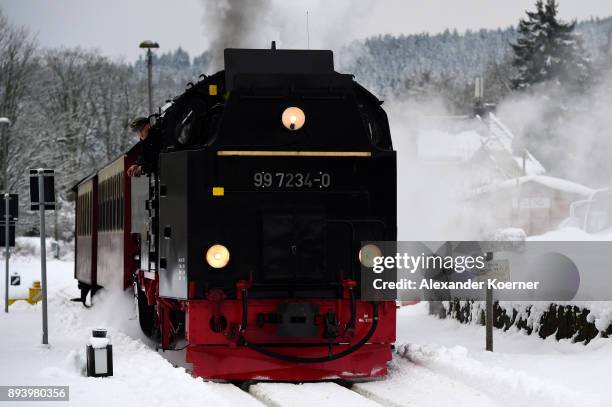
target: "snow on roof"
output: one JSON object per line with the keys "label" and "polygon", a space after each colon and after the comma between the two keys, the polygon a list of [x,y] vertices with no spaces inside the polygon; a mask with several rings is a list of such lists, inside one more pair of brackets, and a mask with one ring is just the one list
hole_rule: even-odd
{"label": "snow on roof", "polygon": [[[513,145],[515,136],[493,113],[489,113],[489,132],[492,137],[489,141],[494,143],[488,143],[488,146],[494,149],[496,144],[500,148],[506,151],[511,155],[518,166],[522,169],[523,167],[523,155],[518,156],[514,154]],[[527,149],[523,147],[525,158],[524,166],[526,175],[540,175],[545,173],[546,171],[542,165]]]}
{"label": "snow on roof", "polygon": [[[522,185],[526,183],[533,182],[540,184],[552,189],[585,196],[590,196],[595,190],[580,184],[560,178],[540,175],[529,175],[518,178],[518,184]],[[515,178],[479,188],[474,191],[475,195],[491,192],[499,190],[512,188],[517,186],[517,178]]]}
{"label": "snow on roof", "polygon": [[484,120],[477,115],[475,119],[467,116],[432,116],[423,118],[421,122],[422,126],[418,133],[417,144],[417,155],[419,159],[451,161],[466,161],[470,159],[479,151],[483,150],[490,153],[497,151],[502,151],[512,159],[518,170],[524,169],[526,175],[541,175],[547,171],[536,158],[526,149],[518,149],[525,154],[516,155],[514,143],[515,136],[494,114],[489,113],[488,119]]}
{"label": "snow on roof", "polygon": [[427,129],[419,132],[417,144],[417,154],[420,159],[428,159],[447,160],[464,161],[470,159],[482,146],[481,136],[474,130],[463,131],[454,133],[448,131],[431,129]]}

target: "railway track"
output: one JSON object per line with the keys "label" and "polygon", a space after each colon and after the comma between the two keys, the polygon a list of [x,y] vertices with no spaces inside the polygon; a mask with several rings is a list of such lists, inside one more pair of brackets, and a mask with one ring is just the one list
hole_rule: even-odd
{"label": "railway track", "polygon": [[397,353],[391,363],[389,376],[383,380],[364,382],[342,385],[335,382],[326,382],[295,384],[289,383],[260,382],[249,386],[245,391],[268,407],[299,407],[345,405],[353,407],[404,407],[408,406],[423,407],[439,407],[443,406],[466,407],[488,406],[495,407],[504,405],[481,391],[445,375],[431,370],[408,360],[405,354]]}
{"label": "railway track", "polygon": [[320,406],[345,405],[355,407],[380,407],[384,405],[334,382],[322,382],[320,383],[305,383],[301,384],[283,383],[258,383],[250,386],[248,392],[265,405],[271,407],[303,407]]}

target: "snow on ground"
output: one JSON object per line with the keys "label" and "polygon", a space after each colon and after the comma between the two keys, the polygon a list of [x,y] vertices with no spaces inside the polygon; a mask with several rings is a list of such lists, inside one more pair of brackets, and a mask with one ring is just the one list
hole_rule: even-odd
{"label": "snow on ground", "polygon": [[438,373],[426,367],[396,357],[390,367],[389,377],[382,381],[358,383],[353,386],[354,390],[361,394],[386,406],[399,406],[440,407],[448,406],[457,407],[496,407],[501,406],[492,395],[488,395],[481,391],[443,374]]}
{"label": "snow on ground", "polygon": [[[484,351],[484,327],[475,325],[465,325],[451,319],[441,320],[427,314],[427,303],[421,303],[415,306],[401,308],[398,315],[398,341],[396,349],[415,364],[439,375],[458,381],[479,391],[504,406],[524,406],[536,404],[540,406],[612,406],[612,402],[609,398],[609,370],[612,363],[612,340],[600,338],[594,340],[586,346],[565,341],[558,342],[552,337],[545,340],[512,329],[506,332],[494,329],[494,353]],[[444,405],[453,406],[457,405],[454,400],[448,400]],[[401,368],[402,375],[409,370]]]}
{"label": "snow on ground", "polygon": [[[8,314],[0,312],[0,385],[70,385],[70,402],[57,402],[52,405],[95,406],[190,406],[201,405],[222,406],[239,405],[243,406],[262,405],[258,401],[233,385],[208,382],[193,378],[182,368],[176,368],[162,356],[154,351],[140,334],[129,292],[96,297],[94,307],[89,309],[69,299],[79,295],[73,276],[74,262],[50,260],[48,264],[49,296],[49,346],[41,346],[41,303],[31,306],[25,302],[20,301],[11,306]],[[88,378],[84,376],[85,358],[85,347],[91,334],[91,329],[96,327],[107,327],[113,344],[114,360],[114,376],[110,378]],[[40,269],[40,259],[15,255],[11,260],[11,270],[18,270],[29,279],[34,278]],[[41,403],[19,402],[18,406],[37,405]],[[4,279],[1,279],[0,289],[4,295]]]}
{"label": "snow on ground", "polygon": [[[251,388],[251,393],[267,404],[297,406],[314,403],[322,406],[344,404],[358,405],[421,406],[513,406],[612,406],[607,396],[610,366],[612,362],[612,339],[597,338],[586,346],[565,341],[545,340],[513,330],[506,332],[494,330],[495,352],[484,352],[484,328],[476,325],[463,325],[454,320],[440,320],[427,314],[427,304],[400,308],[398,316],[398,341],[396,350],[406,358],[396,356],[390,367],[390,376],[385,380],[356,384],[352,392],[333,383],[300,385],[284,384],[259,384]],[[177,405],[262,405],[260,401],[232,385],[208,382],[193,378],[185,371],[184,352],[157,353],[139,330],[130,293],[102,293],[94,298],[94,307],[88,309],[69,299],[78,296],[73,274],[74,261],[68,255],[66,260],[48,260],[50,346],[41,346],[41,304],[33,306],[21,301],[11,306],[9,314],[0,313],[0,385],[70,385],[70,402],[53,404],[78,406]],[[115,377],[110,378],[88,378],[84,376],[85,350],[92,328],[107,327],[113,344]],[[11,269],[20,273],[25,287],[38,277],[40,260],[30,255],[16,255],[11,258]],[[0,290],[4,293],[4,279],[0,279]],[[39,404],[20,402],[20,406]]]}

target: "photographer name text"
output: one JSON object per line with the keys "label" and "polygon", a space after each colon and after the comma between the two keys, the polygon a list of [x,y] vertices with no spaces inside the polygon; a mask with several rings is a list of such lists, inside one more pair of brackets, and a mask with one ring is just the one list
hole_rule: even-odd
{"label": "photographer name text", "polygon": [[540,283],[539,281],[501,281],[495,278],[491,278],[484,281],[478,281],[470,279],[463,281],[441,281],[430,279],[423,279],[418,281],[407,279],[401,279],[397,281],[386,281],[382,279],[373,279],[373,285],[374,289],[379,290],[441,290],[445,289],[452,290],[480,290],[485,288],[499,290],[538,290]]}

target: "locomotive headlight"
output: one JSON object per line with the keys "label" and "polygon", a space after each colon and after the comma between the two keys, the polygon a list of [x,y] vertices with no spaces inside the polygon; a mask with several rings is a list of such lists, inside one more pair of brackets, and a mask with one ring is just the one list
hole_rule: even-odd
{"label": "locomotive headlight", "polygon": [[282,122],[284,126],[288,129],[292,131],[298,130],[304,126],[305,122],[305,114],[300,108],[296,107],[288,107],[283,111],[282,116]]}
{"label": "locomotive headlight", "polygon": [[220,244],[215,244],[208,249],[206,253],[206,260],[208,264],[212,267],[217,269],[225,267],[228,263],[230,258],[230,254],[228,249],[224,246]]}
{"label": "locomotive headlight", "polygon": [[382,253],[379,247],[373,244],[367,244],[361,248],[358,254],[359,260],[362,265],[371,269],[374,265],[374,258],[382,256]]}

